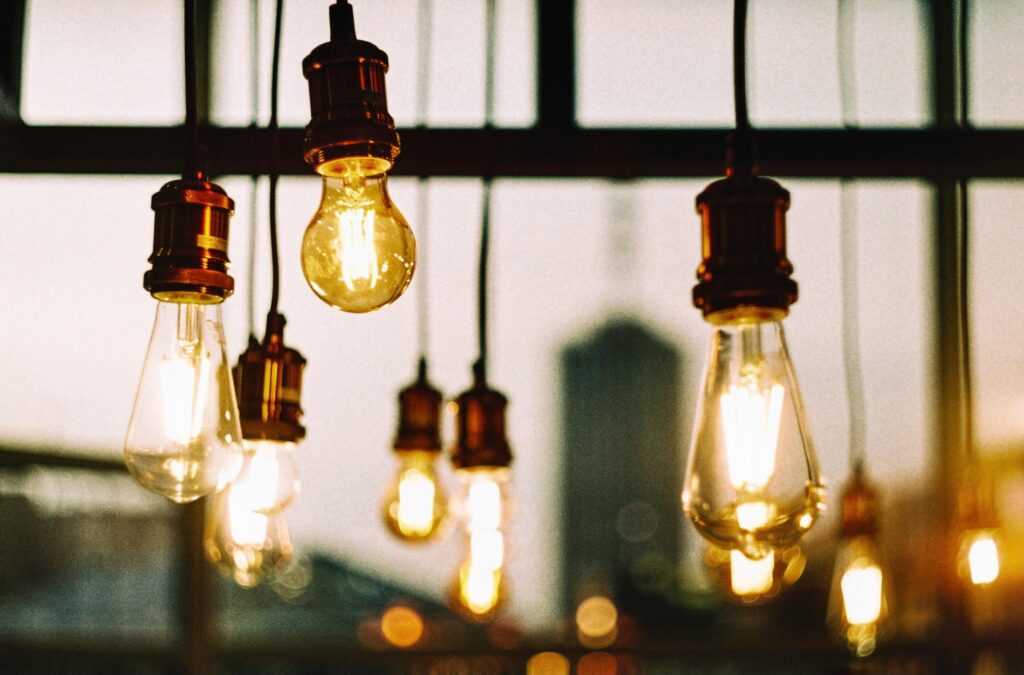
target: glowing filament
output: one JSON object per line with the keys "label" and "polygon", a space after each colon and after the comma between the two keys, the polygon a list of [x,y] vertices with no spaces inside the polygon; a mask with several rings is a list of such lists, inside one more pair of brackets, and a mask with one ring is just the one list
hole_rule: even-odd
{"label": "glowing filament", "polygon": [[773,574],[775,563],[774,552],[769,552],[767,556],[758,560],[750,559],[738,550],[731,550],[730,555],[730,571],[732,592],[738,596],[745,596],[762,594],[770,591],[773,585]]}
{"label": "glowing filament", "polygon": [[359,208],[347,208],[341,211],[339,218],[340,222],[338,247],[341,260],[342,281],[350,291],[356,290],[356,282],[367,282],[370,288],[376,287],[379,279],[378,261],[375,243],[375,212],[369,209]]}
{"label": "glowing filament", "polygon": [[501,527],[502,511],[501,489],[498,484],[492,481],[483,481],[470,484],[468,489],[466,530],[471,533],[484,531],[497,530]]}
{"label": "glowing filament", "polygon": [[847,622],[855,626],[877,623],[881,614],[882,602],[882,570],[876,565],[867,559],[857,559],[844,573],[840,582],[844,609]]}
{"label": "glowing filament", "polygon": [[727,458],[730,480],[734,488],[755,491],[763,489],[773,475],[783,401],[784,387],[775,383],[768,391],[761,391],[754,383],[731,387],[721,397],[721,408],[727,448]]}
{"label": "glowing filament", "polygon": [[774,508],[771,504],[761,501],[741,503],[736,506],[736,517],[740,528],[747,531],[753,531],[765,526],[773,515]]}
{"label": "glowing filament", "polygon": [[402,533],[411,536],[425,536],[431,533],[434,526],[434,504],[436,489],[435,483],[431,476],[418,469],[409,469],[402,472],[398,488],[399,496],[397,515],[397,525]]}
{"label": "glowing filament", "polygon": [[228,513],[230,528],[230,538],[237,546],[259,546],[266,540],[269,521],[268,516],[252,511],[249,507],[246,494],[236,494],[232,486],[228,499]]}
{"label": "glowing filament", "polygon": [[208,385],[209,357],[204,354],[196,354],[192,350],[193,345],[183,345],[176,354],[165,356],[160,365],[160,375],[163,392],[165,432],[174,442],[185,446],[200,436]]}
{"label": "glowing filament", "polygon": [[500,599],[500,588],[501,570],[478,566],[471,561],[461,566],[459,573],[459,593],[463,605],[475,614],[482,615],[487,613],[496,607]]}
{"label": "glowing filament", "polygon": [[972,583],[976,585],[983,585],[993,582],[998,578],[1000,570],[999,557],[996,543],[989,533],[982,533],[971,543],[968,555],[969,569]]}

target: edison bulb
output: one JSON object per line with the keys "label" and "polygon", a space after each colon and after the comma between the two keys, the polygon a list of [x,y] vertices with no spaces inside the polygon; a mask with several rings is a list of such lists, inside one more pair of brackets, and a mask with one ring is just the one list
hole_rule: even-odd
{"label": "edison bulb", "polygon": [[828,606],[828,622],[854,655],[863,657],[873,653],[888,615],[888,605],[886,589],[887,581],[871,536],[862,535],[843,539],[836,558]]}
{"label": "edison bulb", "polygon": [[145,487],[181,504],[220,490],[237,476],[243,461],[239,418],[230,370],[226,357],[219,304],[199,304],[188,302],[159,301],[154,326],[132,412],[125,443],[125,462],[132,476]]}
{"label": "edison bulb", "polygon": [[322,200],[305,233],[302,244],[302,268],[307,282],[321,300],[343,311],[357,313],[373,311],[393,302],[404,292],[412,279],[416,260],[416,240],[406,220],[392,202],[386,188],[386,173],[391,163],[381,159],[358,157],[335,160],[319,168],[323,175]]}
{"label": "edison bulb", "polygon": [[438,453],[431,451],[401,450],[396,452],[400,463],[399,473],[387,491],[383,507],[384,521],[394,535],[405,541],[418,542],[429,540],[437,534],[444,519],[446,511],[444,494],[438,481],[434,466]]}
{"label": "edison bulb", "polygon": [[267,514],[274,514],[288,507],[300,491],[301,485],[294,455],[295,443],[264,440],[246,440],[244,444],[245,450],[245,461],[241,471],[231,486],[232,492],[242,497],[252,511]]}
{"label": "edison bulb", "polygon": [[488,621],[498,612],[505,595],[503,584],[503,573],[506,556],[506,544],[503,529],[508,513],[505,485],[508,477],[508,468],[487,468],[459,469],[456,474],[462,486],[462,494],[459,501],[459,513],[466,540],[466,556],[459,568],[450,595],[452,605],[465,616],[478,621]]}
{"label": "edison bulb", "polygon": [[974,529],[965,532],[962,539],[959,555],[959,569],[961,576],[968,580],[975,586],[983,586],[992,583],[998,579],[1000,572],[1000,562],[999,549],[994,530],[990,529]]}
{"label": "edison bulb", "polygon": [[711,572],[714,584],[729,601],[745,605],[759,605],[776,599],[782,595],[800,579],[806,567],[806,558],[799,546],[795,545],[786,549],[769,551],[765,556],[755,559],[749,558],[738,550],[725,550],[710,545],[705,554],[705,563]]}
{"label": "edison bulb", "polygon": [[232,486],[214,497],[208,509],[204,531],[204,549],[207,559],[226,576],[232,579],[239,585],[247,588],[272,579],[287,566],[294,554],[288,525],[284,514],[280,512],[270,515],[253,510],[252,494],[245,490],[237,490]]}
{"label": "edison bulb", "polygon": [[823,507],[824,492],[793,369],[788,355],[781,323],[772,321],[747,321],[714,327],[703,387],[698,409],[682,498],[684,510],[702,536],[719,548],[740,551],[750,559],[762,559],[773,550],[791,547],[815,522]]}

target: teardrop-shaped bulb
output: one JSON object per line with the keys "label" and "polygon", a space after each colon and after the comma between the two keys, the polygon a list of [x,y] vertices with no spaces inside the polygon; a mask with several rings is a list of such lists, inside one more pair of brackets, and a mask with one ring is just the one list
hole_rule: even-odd
{"label": "teardrop-shaped bulb", "polygon": [[842,539],[836,558],[828,605],[828,623],[855,656],[864,657],[874,652],[888,616],[887,587],[889,580],[884,571],[872,538],[866,534]]}
{"label": "teardrop-shaped bulb", "polygon": [[455,474],[463,487],[456,506],[465,535],[466,553],[449,591],[449,601],[452,607],[461,614],[475,621],[484,622],[491,620],[501,608],[506,594],[503,578],[506,555],[506,543],[503,528],[508,516],[506,489],[509,471],[501,466],[457,470]]}
{"label": "teardrop-shaped bulb", "polygon": [[227,577],[232,579],[240,586],[247,588],[274,579],[277,574],[286,568],[293,555],[293,550],[287,521],[284,514],[280,512],[270,515],[252,510],[249,495],[244,491],[236,492],[233,485],[211,499],[207,512],[204,533],[204,549],[207,559]]}
{"label": "teardrop-shaped bulb", "polygon": [[773,550],[791,547],[814,523],[824,506],[824,492],[796,381],[780,322],[745,322],[714,327],[701,397],[699,403],[682,497],[683,508],[702,536],[721,549],[738,550],[751,559],[762,559]]}
{"label": "teardrop-shaped bulb", "polygon": [[178,503],[185,503],[220,490],[236,477],[242,465],[241,431],[230,369],[225,352],[220,304],[160,301],[125,441],[125,461],[130,472],[141,485]]}
{"label": "teardrop-shaped bulb", "polygon": [[995,582],[1000,574],[1000,558],[998,541],[995,528],[979,528],[965,531],[962,537],[958,557],[958,570],[962,578],[977,586],[984,586]]}
{"label": "teardrop-shaped bulb", "polygon": [[405,291],[412,279],[416,260],[416,241],[407,221],[391,200],[386,187],[386,171],[390,165],[384,160],[366,157],[340,159],[329,164],[330,173],[324,173],[322,200],[303,236],[301,257],[304,275],[311,288],[322,301],[343,311],[357,313],[373,311],[393,302]]}
{"label": "teardrop-shaped bulb", "polygon": [[395,536],[405,541],[416,542],[427,541],[437,534],[444,519],[446,511],[446,500],[435,471],[435,464],[438,453],[430,451],[401,450],[396,452],[400,463],[398,475],[387,491],[383,506],[383,516],[386,525]]}
{"label": "teardrop-shaped bulb", "polygon": [[273,514],[281,511],[289,506],[300,491],[301,485],[294,453],[297,443],[265,440],[246,440],[244,444],[245,450],[245,461],[238,476],[231,485],[231,490],[242,498],[249,506],[250,510],[260,513]]}

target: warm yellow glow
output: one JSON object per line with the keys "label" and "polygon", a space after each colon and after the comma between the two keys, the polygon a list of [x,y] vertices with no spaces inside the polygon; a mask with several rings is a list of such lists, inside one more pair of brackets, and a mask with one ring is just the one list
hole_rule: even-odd
{"label": "warm yellow glow", "polygon": [[968,559],[971,582],[975,585],[982,585],[994,582],[998,578],[1000,571],[1000,565],[997,545],[991,534],[987,532],[982,532],[976,535],[969,548]]}
{"label": "warm yellow glow", "polygon": [[541,652],[531,657],[528,661],[526,667],[526,675],[570,675],[570,662],[568,658],[563,655],[556,652]]}
{"label": "warm yellow glow", "polygon": [[866,558],[859,558],[848,567],[841,579],[842,598],[847,623],[857,626],[878,622],[882,609],[882,570],[875,564]]}
{"label": "warm yellow glow", "polygon": [[230,532],[230,536],[234,544],[244,546],[262,544],[267,536],[268,519],[266,515],[252,511],[249,507],[248,495],[236,492],[233,485],[228,495],[228,513]]}
{"label": "warm yellow glow", "polygon": [[379,279],[377,253],[374,240],[375,214],[373,210],[357,207],[342,210],[339,214],[338,241],[338,254],[341,260],[342,279],[346,287],[351,291],[356,291],[356,281],[365,282],[371,288],[376,287]]}
{"label": "warm yellow glow", "polygon": [[500,599],[501,570],[474,564],[471,560],[460,567],[459,576],[459,594],[462,605],[474,614],[481,615],[486,615],[496,607]]}
{"label": "warm yellow glow", "polygon": [[775,565],[775,556],[773,551],[763,558],[756,560],[750,559],[741,552],[736,550],[731,550],[730,557],[731,590],[734,594],[741,597],[746,596],[764,594],[771,590],[773,583],[773,573]]}
{"label": "warm yellow glow", "polygon": [[382,616],[381,623],[381,631],[387,641],[396,646],[402,648],[410,647],[416,644],[422,636],[424,631],[424,623],[418,612],[411,608],[403,606],[393,606],[386,610]]}
{"label": "warm yellow glow", "polygon": [[602,638],[614,632],[617,626],[618,614],[615,604],[608,598],[601,596],[592,596],[581,602],[577,609],[576,616],[577,627],[582,635],[591,638]]}
{"label": "warm yellow glow", "polygon": [[760,388],[758,368],[750,367],[749,372],[743,373],[743,384],[730,386],[727,392],[721,395],[721,407],[727,450],[727,458],[730,480],[734,488],[752,492],[759,491],[766,486],[774,471],[777,445],[784,397],[784,387],[776,383],[766,390]]}
{"label": "warm yellow glow", "polygon": [[504,535],[499,531],[486,531],[470,533],[470,552],[469,559],[472,564],[480,569],[499,569],[504,563]]}
{"label": "warm yellow glow", "polygon": [[472,482],[469,486],[466,507],[467,512],[466,527],[469,532],[476,532],[499,529],[502,521],[502,506],[501,487],[494,481],[486,479]]}
{"label": "warm yellow glow", "polygon": [[176,353],[166,356],[160,364],[160,375],[163,392],[165,429],[167,436],[180,445],[186,445],[198,438],[201,432],[208,385],[209,357],[195,350],[199,347],[196,342],[178,342]]}
{"label": "warm yellow glow", "polygon": [[422,537],[431,534],[435,526],[435,498],[437,487],[433,476],[418,468],[410,468],[401,472],[398,489],[399,496],[395,518],[398,527],[402,534],[413,537]]}
{"label": "warm yellow glow", "polygon": [[741,529],[751,531],[764,527],[772,516],[774,509],[773,505],[762,501],[740,503],[736,507],[736,511],[737,521]]}

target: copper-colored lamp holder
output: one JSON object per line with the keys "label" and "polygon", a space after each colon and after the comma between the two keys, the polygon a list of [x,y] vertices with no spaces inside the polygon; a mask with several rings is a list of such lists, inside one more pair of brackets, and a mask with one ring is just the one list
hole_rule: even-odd
{"label": "copper-colored lamp holder", "polygon": [[440,420],[442,395],[427,379],[425,359],[421,359],[419,364],[418,379],[399,393],[399,424],[393,447],[396,452],[413,451],[439,452],[441,448],[440,431]]}
{"label": "copper-colored lamp holder", "polygon": [[845,490],[842,498],[841,533],[843,537],[851,537],[876,534],[878,530],[877,512],[878,508],[878,501],[876,492],[866,480],[862,466],[858,464],[855,468],[853,476]]}
{"label": "copper-colored lamp holder", "polygon": [[262,345],[253,338],[233,371],[237,393],[242,432],[244,439],[296,442],[305,437],[305,430],[300,421],[302,415],[301,402],[302,375],[306,361],[298,351],[285,346],[283,340],[284,316],[272,313],[268,318],[266,331]]}
{"label": "copper-colored lamp holder", "polygon": [[507,398],[499,392],[488,387],[483,377],[478,374],[472,387],[457,398],[456,442],[452,452],[452,464],[457,469],[467,469],[491,467],[496,468],[508,467],[512,460],[512,453],[506,435],[505,415],[507,406]]}
{"label": "copper-colored lamp holder", "polygon": [[331,40],[318,46],[303,60],[303,73],[308,81],[311,112],[311,120],[305,131],[304,158],[320,173],[329,174],[335,160],[353,157],[374,157],[392,163],[399,154],[400,144],[394,121],[388,111],[385,86],[385,75],[388,69],[388,56],[373,44],[356,38],[352,6],[345,0],[338,0],[330,9]]}
{"label": "copper-colored lamp holder", "polygon": [[746,160],[733,160],[734,151],[730,148],[730,168],[726,177],[710,184],[696,199],[696,208],[701,217],[702,239],[702,261],[697,271],[698,283],[693,290],[693,302],[703,313],[706,320],[717,324],[751,320],[757,321],[778,320],[786,316],[789,306],[797,300],[797,283],[790,278],[793,268],[786,255],[786,228],[785,215],[790,203],[790,194],[777,181],[756,175]]}
{"label": "copper-colored lamp holder", "polygon": [[152,198],[152,207],[155,213],[153,248],[149,261],[153,267],[144,274],[144,286],[156,299],[214,303],[221,302],[233,292],[234,281],[227,271],[229,264],[227,252],[230,219],[235,205],[222,188],[198,176],[174,180],[164,185]]}

